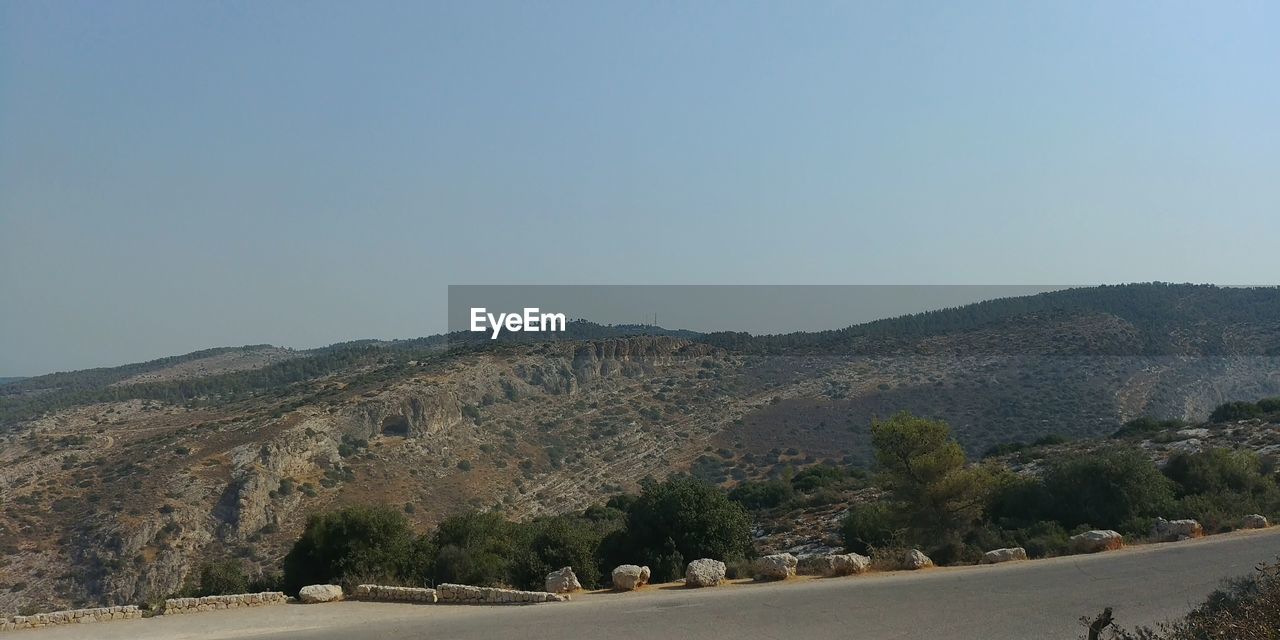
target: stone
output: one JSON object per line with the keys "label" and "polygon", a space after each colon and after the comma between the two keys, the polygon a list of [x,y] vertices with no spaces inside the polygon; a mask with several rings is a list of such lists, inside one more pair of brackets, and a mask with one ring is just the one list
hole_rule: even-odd
{"label": "stone", "polygon": [[334,585],[323,584],[321,585],[309,585],[301,588],[299,592],[299,598],[302,603],[309,604],[330,602],[342,600],[343,594],[341,587]]}
{"label": "stone", "polygon": [[997,549],[984,553],[980,562],[982,564],[992,564],[1013,561],[1027,560],[1028,557],[1024,548],[1020,547]]}
{"label": "stone", "polygon": [[905,554],[902,565],[905,569],[912,570],[916,570],[931,567],[935,565],[931,559],[918,549],[913,549]]}
{"label": "stone", "polygon": [[1112,530],[1092,530],[1073,536],[1069,540],[1070,549],[1075,553],[1092,553],[1120,549],[1123,545],[1123,536],[1117,532]]}
{"label": "stone", "polygon": [[783,580],[795,576],[798,562],[796,557],[789,553],[761,556],[754,564],[754,577],[758,580]]}
{"label": "stone", "polygon": [[549,593],[568,593],[581,590],[582,586],[571,567],[564,567],[558,571],[548,574],[545,581],[544,590]]}
{"label": "stone", "polygon": [[704,558],[692,561],[687,566],[685,574],[685,585],[692,587],[710,587],[720,585],[726,579],[726,563],[712,559]]}
{"label": "stone", "polygon": [[647,584],[651,576],[650,568],[646,566],[643,567],[630,564],[624,564],[615,568],[612,573],[612,581],[615,589],[624,591],[637,589]]}
{"label": "stone", "polygon": [[870,567],[870,558],[855,553],[845,554],[815,555],[802,556],[798,559],[797,572],[802,575],[811,575],[827,577],[845,576],[861,573]]}
{"label": "stone", "polygon": [[1153,525],[1151,535],[1153,539],[1163,542],[1168,542],[1203,537],[1204,533],[1202,527],[1198,521],[1191,519],[1175,520],[1171,521],[1158,517]]}
{"label": "stone", "polygon": [[1259,529],[1268,527],[1269,523],[1265,516],[1258,514],[1252,514],[1244,517],[1242,524],[1242,528],[1247,529]]}

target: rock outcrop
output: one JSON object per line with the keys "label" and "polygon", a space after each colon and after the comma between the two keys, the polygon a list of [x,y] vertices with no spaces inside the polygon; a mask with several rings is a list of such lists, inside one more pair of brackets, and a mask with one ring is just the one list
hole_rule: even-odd
{"label": "rock outcrop", "polygon": [[1123,536],[1117,532],[1112,530],[1092,530],[1071,537],[1068,542],[1072,553],[1092,553],[1120,549],[1123,545]]}
{"label": "rock outcrop", "polygon": [[982,564],[991,564],[1015,561],[1027,560],[1028,556],[1024,548],[1020,547],[1004,548],[992,550],[984,553],[980,562]]}
{"label": "rock outcrop", "polygon": [[690,562],[686,568],[685,577],[685,585],[692,587],[708,587],[720,585],[726,579],[726,565],[721,561],[703,558]]}
{"label": "rock outcrop", "polygon": [[581,590],[582,586],[571,567],[564,567],[558,571],[548,574],[545,580],[544,587],[545,591],[551,593],[568,593]]}
{"label": "rock outcrop", "polygon": [[754,577],[758,580],[783,580],[795,576],[798,562],[796,557],[789,553],[762,556],[757,559],[754,565]]}
{"label": "rock outcrop", "polygon": [[905,554],[902,564],[903,568],[910,570],[915,570],[932,567],[934,564],[930,558],[918,549],[913,549]]}
{"label": "rock outcrop", "polygon": [[1163,542],[1168,542],[1203,537],[1204,533],[1201,525],[1198,521],[1191,519],[1186,519],[1169,521],[1163,518],[1157,518],[1152,528],[1151,535],[1153,539]]}
{"label": "rock outcrop", "polygon": [[612,573],[612,582],[615,589],[625,591],[634,590],[648,584],[651,574],[649,566],[640,566],[629,564],[625,564],[615,568]]}
{"label": "rock outcrop", "polygon": [[798,559],[797,572],[801,575],[812,575],[828,577],[851,575],[861,573],[870,567],[870,558],[855,553],[845,554],[813,555],[802,556]]}

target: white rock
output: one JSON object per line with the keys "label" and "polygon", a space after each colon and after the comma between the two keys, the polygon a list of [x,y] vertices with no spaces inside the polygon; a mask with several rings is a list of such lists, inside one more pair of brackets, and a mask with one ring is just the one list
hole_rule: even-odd
{"label": "white rock", "polygon": [[1200,537],[1204,535],[1202,527],[1198,521],[1191,519],[1169,521],[1158,517],[1152,527],[1151,537],[1159,541],[1167,542]]}
{"label": "white rock", "polygon": [[690,562],[686,568],[685,579],[686,586],[697,587],[703,587],[718,586],[726,579],[726,565],[722,561],[704,558]]}
{"label": "white rock", "polygon": [[615,589],[622,590],[634,590],[647,584],[650,578],[651,574],[650,568],[646,566],[642,567],[636,565],[627,564],[619,566],[612,571],[612,579]]}
{"label": "white rock", "polygon": [[571,567],[564,567],[558,571],[548,574],[545,581],[545,591],[551,593],[569,593],[583,588]]}
{"label": "white rock", "polygon": [[903,567],[910,570],[916,570],[934,566],[933,561],[921,551],[917,549],[913,549],[905,555],[903,562]]}
{"label": "white rock", "polygon": [[300,589],[299,596],[300,602],[309,604],[329,602],[342,600],[343,594],[341,587],[334,585],[323,584],[325,585],[311,585],[305,586]]}
{"label": "white rock", "polygon": [[851,575],[863,572],[870,566],[870,558],[855,553],[845,554],[815,555],[803,556],[798,559],[797,572],[802,575],[815,575],[829,577]]}
{"label": "white rock", "polygon": [[1111,530],[1092,530],[1073,536],[1069,540],[1071,550],[1075,553],[1091,553],[1118,549],[1123,546],[1123,537],[1118,532]]}
{"label": "white rock", "polygon": [[1003,548],[985,552],[981,560],[981,564],[990,564],[1014,561],[1027,560],[1028,558],[1025,549],[1021,547],[1015,547],[1013,548]]}
{"label": "white rock", "polygon": [[789,553],[762,556],[754,562],[754,578],[764,580],[780,580],[795,576],[798,562],[795,556]]}
{"label": "white rock", "polygon": [[1244,517],[1242,524],[1242,528],[1247,529],[1255,529],[1266,528],[1269,524],[1267,519],[1265,516],[1258,514],[1252,514]]}

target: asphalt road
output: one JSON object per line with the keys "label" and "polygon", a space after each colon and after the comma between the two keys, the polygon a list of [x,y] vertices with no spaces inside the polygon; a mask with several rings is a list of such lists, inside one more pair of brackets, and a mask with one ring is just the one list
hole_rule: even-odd
{"label": "asphalt road", "polygon": [[1177,616],[1204,599],[1223,579],[1248,574],[1257,563],[1280,557],[1280,526],[1263,531],[1240,532],[1184,542],[1136,547],[1102,554],[997,565],[885,573],[833,579],[805,579],[769,584],[739,584],[696,590],[672,586],[651,587],[641,592],[586,594],[571,602],[524,606],[454,606],[346,602],[321,605],[290,605],[14,632],[5,638],[136,640],[308,639],[331,640],[401,639],[548,640],[621,637],[707,639],[979,639],[984,640],[1073,639],[1083,636],[1078,619],[1113,605],[1118,622],[1126,626],[1154,623]]}

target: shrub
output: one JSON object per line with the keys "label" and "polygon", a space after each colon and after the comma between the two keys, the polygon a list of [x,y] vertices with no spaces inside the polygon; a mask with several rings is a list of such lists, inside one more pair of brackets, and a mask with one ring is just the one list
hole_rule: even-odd
{"label": "shrub", "polygon": [[641,495],[629,506],[626,529],[613,537],[605,551],[617,558],[624,555],[633,563],[646,564],[652,569],[654,582],[669,581],[682,574],[685,561],[704,557],[724,560],[728,558],[749,556],[752,551],[750,519],[741,505],[728,499],[724,492],[688,477],[678,477],[659,483],[649,482],[644,484]]}
{"label": "shrub", "polygon": [[1111,437],[1118,439],[1134,436],[1139,436],[1171,429],[1179,429],[1185,427],[1186,423],[1180,420],[1158,420],[1147,417],[1141,417],[1125,423],[1120,429],[1113,433]]}
{"label": "shrub", "polygon": [[431,537],[429,545],[419,545],[424,548],[436,550],[431,573],[438,582],[451,582],[484,586],[510,585],[511,560],[517,543],[517,526],[496,513],[469,513],[448,518],[441,523]]}
{"label": "shrub", "polygon": [[1247,402],[1237,401],[1222,404],[1215,408],[1209,419],[1214,422],[1228,422],[1242,420],[1261,416],[1265,411],[1256,404]]}
{"label": "shrub", "polygon": [[283,560],[283,584],[286,592],[293,593],[307,584],[337,582],[350,575],[395,579],[407,572],[413,536],[403,513],[388,507],[355,506],[311,516],[303,533]]}
{"label": "shrub", "polygon": [[867,555],[873,548],[886,546],[895,543],[902,536],[893,506],[887,502],[880,502],[865,503],[852,506],[841,521],[840,532],[846,551]]}
{"label": "shrub", "polygon": [[213,595],[224,595],[244,593],[248,591],[249,581],[244,572],[241,562],[232,558],[203,565],[200,571],[198,585],[193,595],[197,597]]}
{"label": "shrub", "polygon": [[1115,448],[1077,455],[1054,465],[1045,476],[1044,483],[1052,502],[1056,520],[1069,529],[1086,524],[1096,527],[1120,529],[1123,524],[1139,518],[1161,515],[1169,510],[1174,504],[1172,483],[1158,470],[1152,461],[1139,451],[1126,448]]}
{"label": "shrub", "polygon": [[585,588],[596,588],[600,583],[601,573],[595,556],[603,536],[588,523],[575,518],[560,516],[536,520],[522,527],[521,538],[512,563],[512,582],[516,587],[533,590],[542,590],[546,575],[565,566],[573,567],[575,574]]}
{"label": "shrub", "polygon": [[793,493],[791,484],[778,480],[743,482],[728,493],[729,499],[738,503],[747,509],[755,511],[778,507],[789,500]]}
{"label": "shrub", "polygon": [[1161,625],[1159,629],[1142,628],[1132,631],[1120,630],[1114,636],[1120,640],[1271,640],[1276,638],[1276,630],[1280,628],[1280,564],[1264,564],[1257,567],[1253,575],[1228,581],[1224,587],[1210,595],[1206,601],[1177,622]]}

